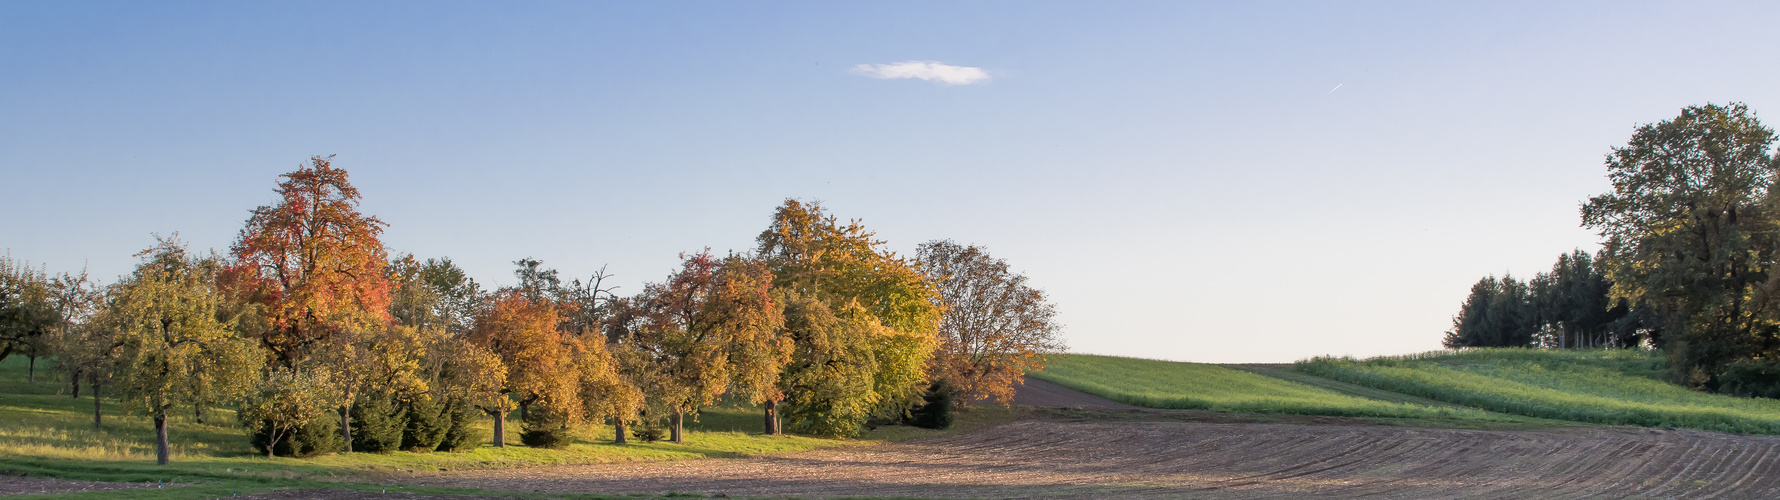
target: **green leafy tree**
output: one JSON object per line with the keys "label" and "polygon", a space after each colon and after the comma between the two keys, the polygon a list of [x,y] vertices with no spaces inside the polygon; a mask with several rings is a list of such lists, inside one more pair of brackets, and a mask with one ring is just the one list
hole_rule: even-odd
{"label": "green leafy tree", "polygon": [[[788,408],[785,416],[797,419],[818,418],[822,423],[793,422],[793,427],[833,435],[853,435],[868,417],[900,418],[921,401],[928,384],[925,367],[938,346],[937,331],[942,312],[935,288],[913,263],[883,248],[884,243],[855,220],[844,225],[817,204],[788,200],[774,212],[772,224],[758,236],[757,254],[773,271],[773,288],[784,296],[786,334],[795,345],[793,360],[782,375],[781,388],[788,403],[802,408]],[[857,370],[871,378],[871,384],[858,384],[851,381],[817,383],[820,374],[832,368],[799,356],[847,360],[858,365],[845,371]],[[870,407],[866,412],[853,411],[864,401]],[[835,342],[858,342],[858,345],[840,345]],[[842,325],[835,329],[823,330],[828,325]],[[824,413],[823,408],[836,409],[835,413]]]}
{"label": "green leafy tree", "polygon": [[[260,382],[238,408],[238,415],[243,425],[254,430],[253,444],[269,457],[277,455],[304,456],[320,452],[331,452],[340,439],[330,425],[332,420],[321,416],[332,408],[338,398],[331,383],[309,373],[274,371]],[[310,431],[320,435],[303,440],[303,431]]]}
{"label": "green leafy tree", "polygon": [[184,247],[175,240],[162,240],[156,246],[138,255],[144,260],[132,275],[116,286],[103,319],[118,347],[117,374],[121,398],[131,409],[146,411],[155,422],[157,463],[166,464],[169,460],[167,419],[176,405],[191,405],[207,402],[198,394],[220,395],[224,400],[248,393],[264,358],[252,340],[241,337],[217,319],[219,296],[213,282],[218,266],[216,260],[189,257]]}
{"label": "green leafy tree", "polygon": [[420,261],[410,254],[393,260],[389,266],[389,276],[394,288],[390,308],[391,316],[400,324],[419,329],[436,329],[453,334],[465,332],[471,327],[474,313],[482,299],[483,292],[478,284],[448,258],[429,259]]}
{"label": "green leafy tree", "polygon": [[49,340],[50,352],[57,358],[57,369],[69,378],[72,398],[79,399],[83,381],[88,382],[94,401],[94,425],[97,430],[102,424],[101,385],[110,380],[117,346],[107,331],[92,320],[105,306],[106,292],[83,272],[79,274],[62,274],[51,280],[51,297],[57,313],[57,324]]}
{"label": "green leafy tree", "polygon": [[52,282],[45,271],[31,268],[29,264],[13,260],[9,254],[0,256],[0,362],[15,353],[29,357],[28,382],[35,382],[35,360],[48,352],[47,337],[52,334],[61,322],[53,299]]}
{"label": "green leafy tree", "polygon": [[1721,368],[1735,361],[1780,355],[1780,316],[1776,316],[1776,282],[1771,279],[1780,239],[1771,191],[1779,167],[1771,151],[1776,136],[1743,103],[1687,107],[1674,119],[1638,127],[1625,147],[1615,147],[1605,160],[1613,191],[1591,198],[1582,208],[1583,225],[1598,230],[1605,241],[1604,254],[1615,297],[1655,306],[1672,324],[1671,363],[1684,383],[1696,388],[1717,389]]}

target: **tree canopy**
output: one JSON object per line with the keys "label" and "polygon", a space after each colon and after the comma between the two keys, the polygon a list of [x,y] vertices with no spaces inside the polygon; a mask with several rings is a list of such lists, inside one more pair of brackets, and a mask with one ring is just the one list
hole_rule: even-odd
{"label": "tree canopy", "polygon": [[1688,106],[1674,119],[1639,127],[1625,146],[1614,148],[1605,161],[1613,191],[1589,199],[1582,207],[1583,225],[1598,230],[1604,240],[1604,255],[1614,296],[1636,303],[1650,303],[1671,321],[1671,357],[1688,384],[1709,389],[1718,387],[1722,367],[1740,359],[1767,358],[1780,353],[1780,306],[1776,301],[1776,283],[1770,280],[1780,242],[1774,199],[1769,196],[1779,167],[1771,151],[1776,135],[1760,123],[1744,104]]}
{"label": "tree canopy", "polygon": [[1011,401],[1015,385],[1022,383],[1025,372],[1042,370],[1047,354],[1061,351],[1060,326],[1055,321],[1056,310],[1042,291],[1030,286],[1025,276],[1011,271],[1006,261],[992,257],[983,247],[961,245],[948,239],[921,244],[918,253],[919,270],[937,287],[937,305],[945,310],[939,325],[940,347],[932,362],[935,377],[944,381],[963,403],[991,399],[1005,403]]}

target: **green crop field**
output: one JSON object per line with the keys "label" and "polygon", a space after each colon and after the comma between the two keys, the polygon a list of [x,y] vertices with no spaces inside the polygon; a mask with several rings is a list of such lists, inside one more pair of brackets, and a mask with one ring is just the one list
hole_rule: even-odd
{"label": "green crop field", "polygon": [[1780,434],[1780,400],[1736,397],[1692,391],[1667,381],[1667,363],[1659,352],[1632,350],[1594,350],[1560,351],[1524,349],[1469,349],[1459,352],[1443,352],[1363,360],[1319,358],[1299,363],[1296,367],[1308,373],[1345,382],[1505,413],[1591,423],[1684,428],[1754,434]]}
{"label": "green crop field", "polygon": [[[152,426],[146,416],[126,414],[115,399],[102,397],[105,414],[102,429],[93,429],[93,401],[88,392],[76,400],[69,395],[67,383],[48,370],[50,364],[39,360],[36,383],[27,382],[25,358],[14,356],[0,363],[0,470],[61,478],[108,481],[184,483],[190,485],[149,492],[140,490],[99,494],[108,497],[206,498],[286,487],[358,488],[381,491],[376,478],[410,471],[514,467],[536,465],[748,456],[881,441],[917,438],[947,432],[899,426],[882,427],[855,440],[761,435],[758,409],[748,405],[727,405],[705,410],[696,421],[688,421],[687,444],[632,442],[626,445],[612,445],[611,426],[591,427],[583,439],[563,450],[486,446],[464,453],[337,453],[308,458],[267,458],[251,451],[244,429],[235,423],[232,409],[212,408],[201,425],[190,415],[176,415],[169,423],[173,460],[169,466],[155,466]],[[989,409],[961,416],[957,429],[967,429],[1010,418],[1011,412]],[[461,490],[388,486],[390,491],[449,493]],[[517,416],[508,425],[510,443],[519,443]]]}
{"label": "green crop field", "polygon": [[1464,419],[1508,421],[1511,417],[1472,409],[1439,404],[1427,404],[1358,396],[1284,379],[1217,365],[1092,355],[1072,354],[1052,357],[1044,370],[1028,376],[1128,404],[1162,409],[1198,409],[1233,412],[1300,414],[1363,417]]}

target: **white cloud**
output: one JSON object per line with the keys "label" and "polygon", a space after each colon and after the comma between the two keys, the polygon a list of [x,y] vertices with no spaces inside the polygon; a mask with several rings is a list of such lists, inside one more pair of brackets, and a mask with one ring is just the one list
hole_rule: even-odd
{"label": "white cloud", "polygon": [[889,64],[860,64],[853,68],[854,73],[881,79],[892,79],[915,78],[931,81],[935,81],[948,85],[966,85],[975,83],[986,82],[990,79],[990,74],[981,68],[949,65],[933,61],[905,61]]}

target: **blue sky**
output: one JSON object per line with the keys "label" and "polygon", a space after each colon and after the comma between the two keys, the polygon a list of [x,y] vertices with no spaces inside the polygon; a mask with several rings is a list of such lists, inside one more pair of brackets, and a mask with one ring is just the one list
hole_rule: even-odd
{"label": "blue sky", "polygon": [[[940,237],[985,246],[1053,295],[1075,351],[1213,362],[1284,362],[1319,354],[1375,355],[1433,350],[1471,283],[1486,273],[1532,275],[1572,248],[1595,249],[1595,235],[1578,226],[1577,204],[1607,189],[1601,158],[1640,124],[1671,118],[1685,105],[1742,101],[1780,125],[1780,6],[1753,2],[1310,3],[1038,2],[944,3],[458,3],[444,2],[0,3],[0,248],[54,271],[86,268],[107,279],[127,272],[155,234],[177,233],[196,247],[226,249],[253,207],[273,202],[275,178],[313,155],[334,154],[366,196],[363,208],[390,223],[385,242],[394,251],[452,258],[486,284],[511,284],[511,261],[530,256],[577,277],[607,265],[627,292],[668,273],[680,251],[746,249],[785,197],[821,200],[839,217],[860,219],[901,252]],[[989,78],[969,84],[871,78],[856,66],[926,60],[985,72]]]}

